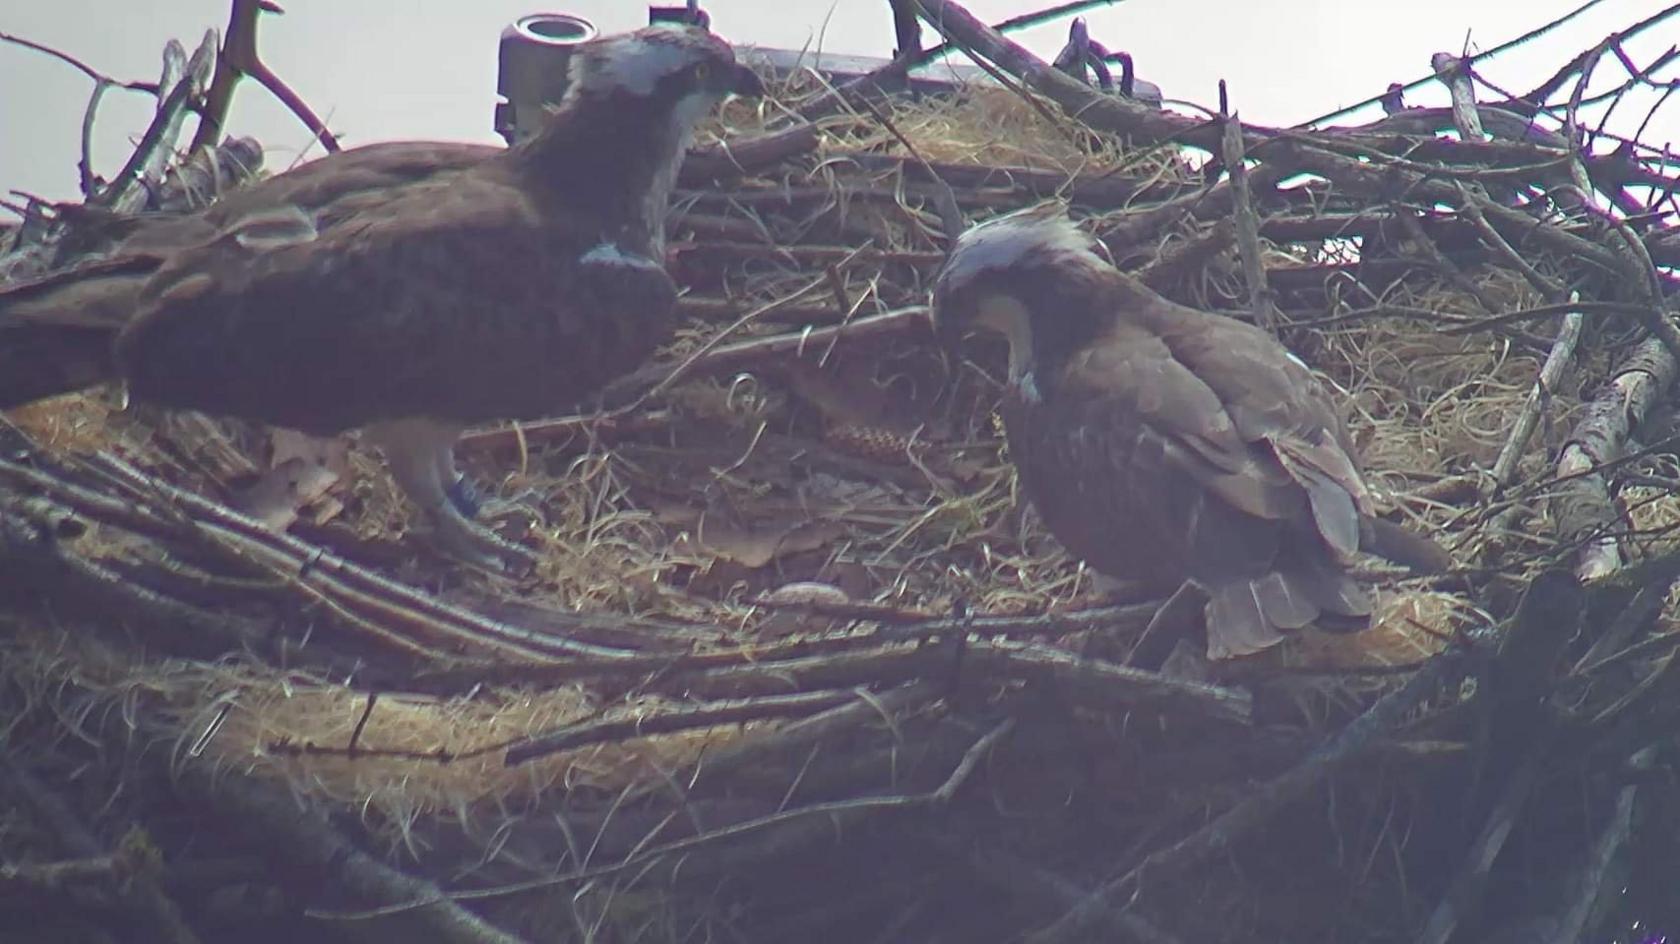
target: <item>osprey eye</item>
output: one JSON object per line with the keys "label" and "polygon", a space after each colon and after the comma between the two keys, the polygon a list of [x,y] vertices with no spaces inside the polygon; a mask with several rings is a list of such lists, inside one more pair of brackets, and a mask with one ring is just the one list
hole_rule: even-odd
{"label": "osprey eye", "polygon": [[704,82],[709,78],[711,71],[710,64],[702,62],[695,66],[693,72],[693,78],[698,82]]}

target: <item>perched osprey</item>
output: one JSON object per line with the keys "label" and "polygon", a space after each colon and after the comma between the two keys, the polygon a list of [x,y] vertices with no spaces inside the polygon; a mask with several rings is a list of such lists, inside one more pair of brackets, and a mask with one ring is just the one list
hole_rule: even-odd
{"label": "perched osprey", "polygon": [[542,416],[588,395],[647,357],[673,331],[675,287],[662,266],[667,199],[694,126],[730,94],[759,95],[762,84],[725,42],[698,28],[666,24],[581,44],[571,59],[568,91],[541,133],[511,149],[444,143],[385,143],[335,154],[242,189],[191,217],[143,223],[105,260],[0,291],[0,409],[118,377],[136,400],[256,420],[324,436],[357,427],[383,449],[398,484],[435,520],[437,541],[446,551],[493,566],[519,552],[462,514],[472,509],[453,464],[452,446],[464,426],[491,420]]}
{"label": "perched osprey", "polygon": [[1031,212],[972,228],[959,239],[938,277],[934,294],[935,323],[948,343],[974,328],[999,332],[1009,343],[1008,391],[1002,407],[1008,445],[1025,490],[1053,535],[1099,571],[1173,593],[1187,581],[1204,591],[1209,656],[1218,658],[1258,652],[1309,623],[1334,631],[1365,628],[1371,611],[1369,596],[1346,572],[1357,551],[1369,551],[1422,570],[1440,569],[1447,561],[1439,546],[1370,515],[1368,493],[1344,425],[1310,370],[1267,333],[1247,323],[1187,308],[1163,298],[1103,261],[1088,237],[1064,216]]}

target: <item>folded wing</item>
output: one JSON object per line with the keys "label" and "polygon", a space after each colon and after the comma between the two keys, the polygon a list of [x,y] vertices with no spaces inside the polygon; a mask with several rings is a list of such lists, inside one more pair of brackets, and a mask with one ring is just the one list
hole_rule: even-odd
{"label": "folded wing", "polygon": [[1365,484],[1345,444],[1345,433],[1306,369],[1281,353],[1271,358],[1257,340],[1209,319],[1210,331],[1179,332],[1126,322],[1067,362],[1038,405],[1019,403],[1009,437],[1030,439],[1040,459],[1017,462],[1050,526],[1073,550],[1103,570],[1168,584],[1188,576],[1208,593],[1209,652],[1216,657],[1251,653],[1276,643],[1285,633],[1313,623],[1332,629],[1360,628],[1369,620],[1369,596],[1344,571],[1351,556],[1359,550],[1368,501]]}

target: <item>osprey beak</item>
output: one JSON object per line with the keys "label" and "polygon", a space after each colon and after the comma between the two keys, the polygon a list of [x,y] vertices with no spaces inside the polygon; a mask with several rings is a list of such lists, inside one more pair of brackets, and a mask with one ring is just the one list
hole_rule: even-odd
{"label": "osprey beak", "polygon": [[762,81],[755,71],[743,64],[737,64],[729,90],[732,94],[744,97],[759,98],[764,94],[764,87]]}

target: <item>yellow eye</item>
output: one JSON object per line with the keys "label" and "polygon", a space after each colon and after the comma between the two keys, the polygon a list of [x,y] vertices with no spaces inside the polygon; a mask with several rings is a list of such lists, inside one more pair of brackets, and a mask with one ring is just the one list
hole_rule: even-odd
{"label": "yellow eye", "polygon": [[693,72],[694,79],[698,82],[705,82],[709,77],[711,70],[710,64],[702,62],[695,66]]}

